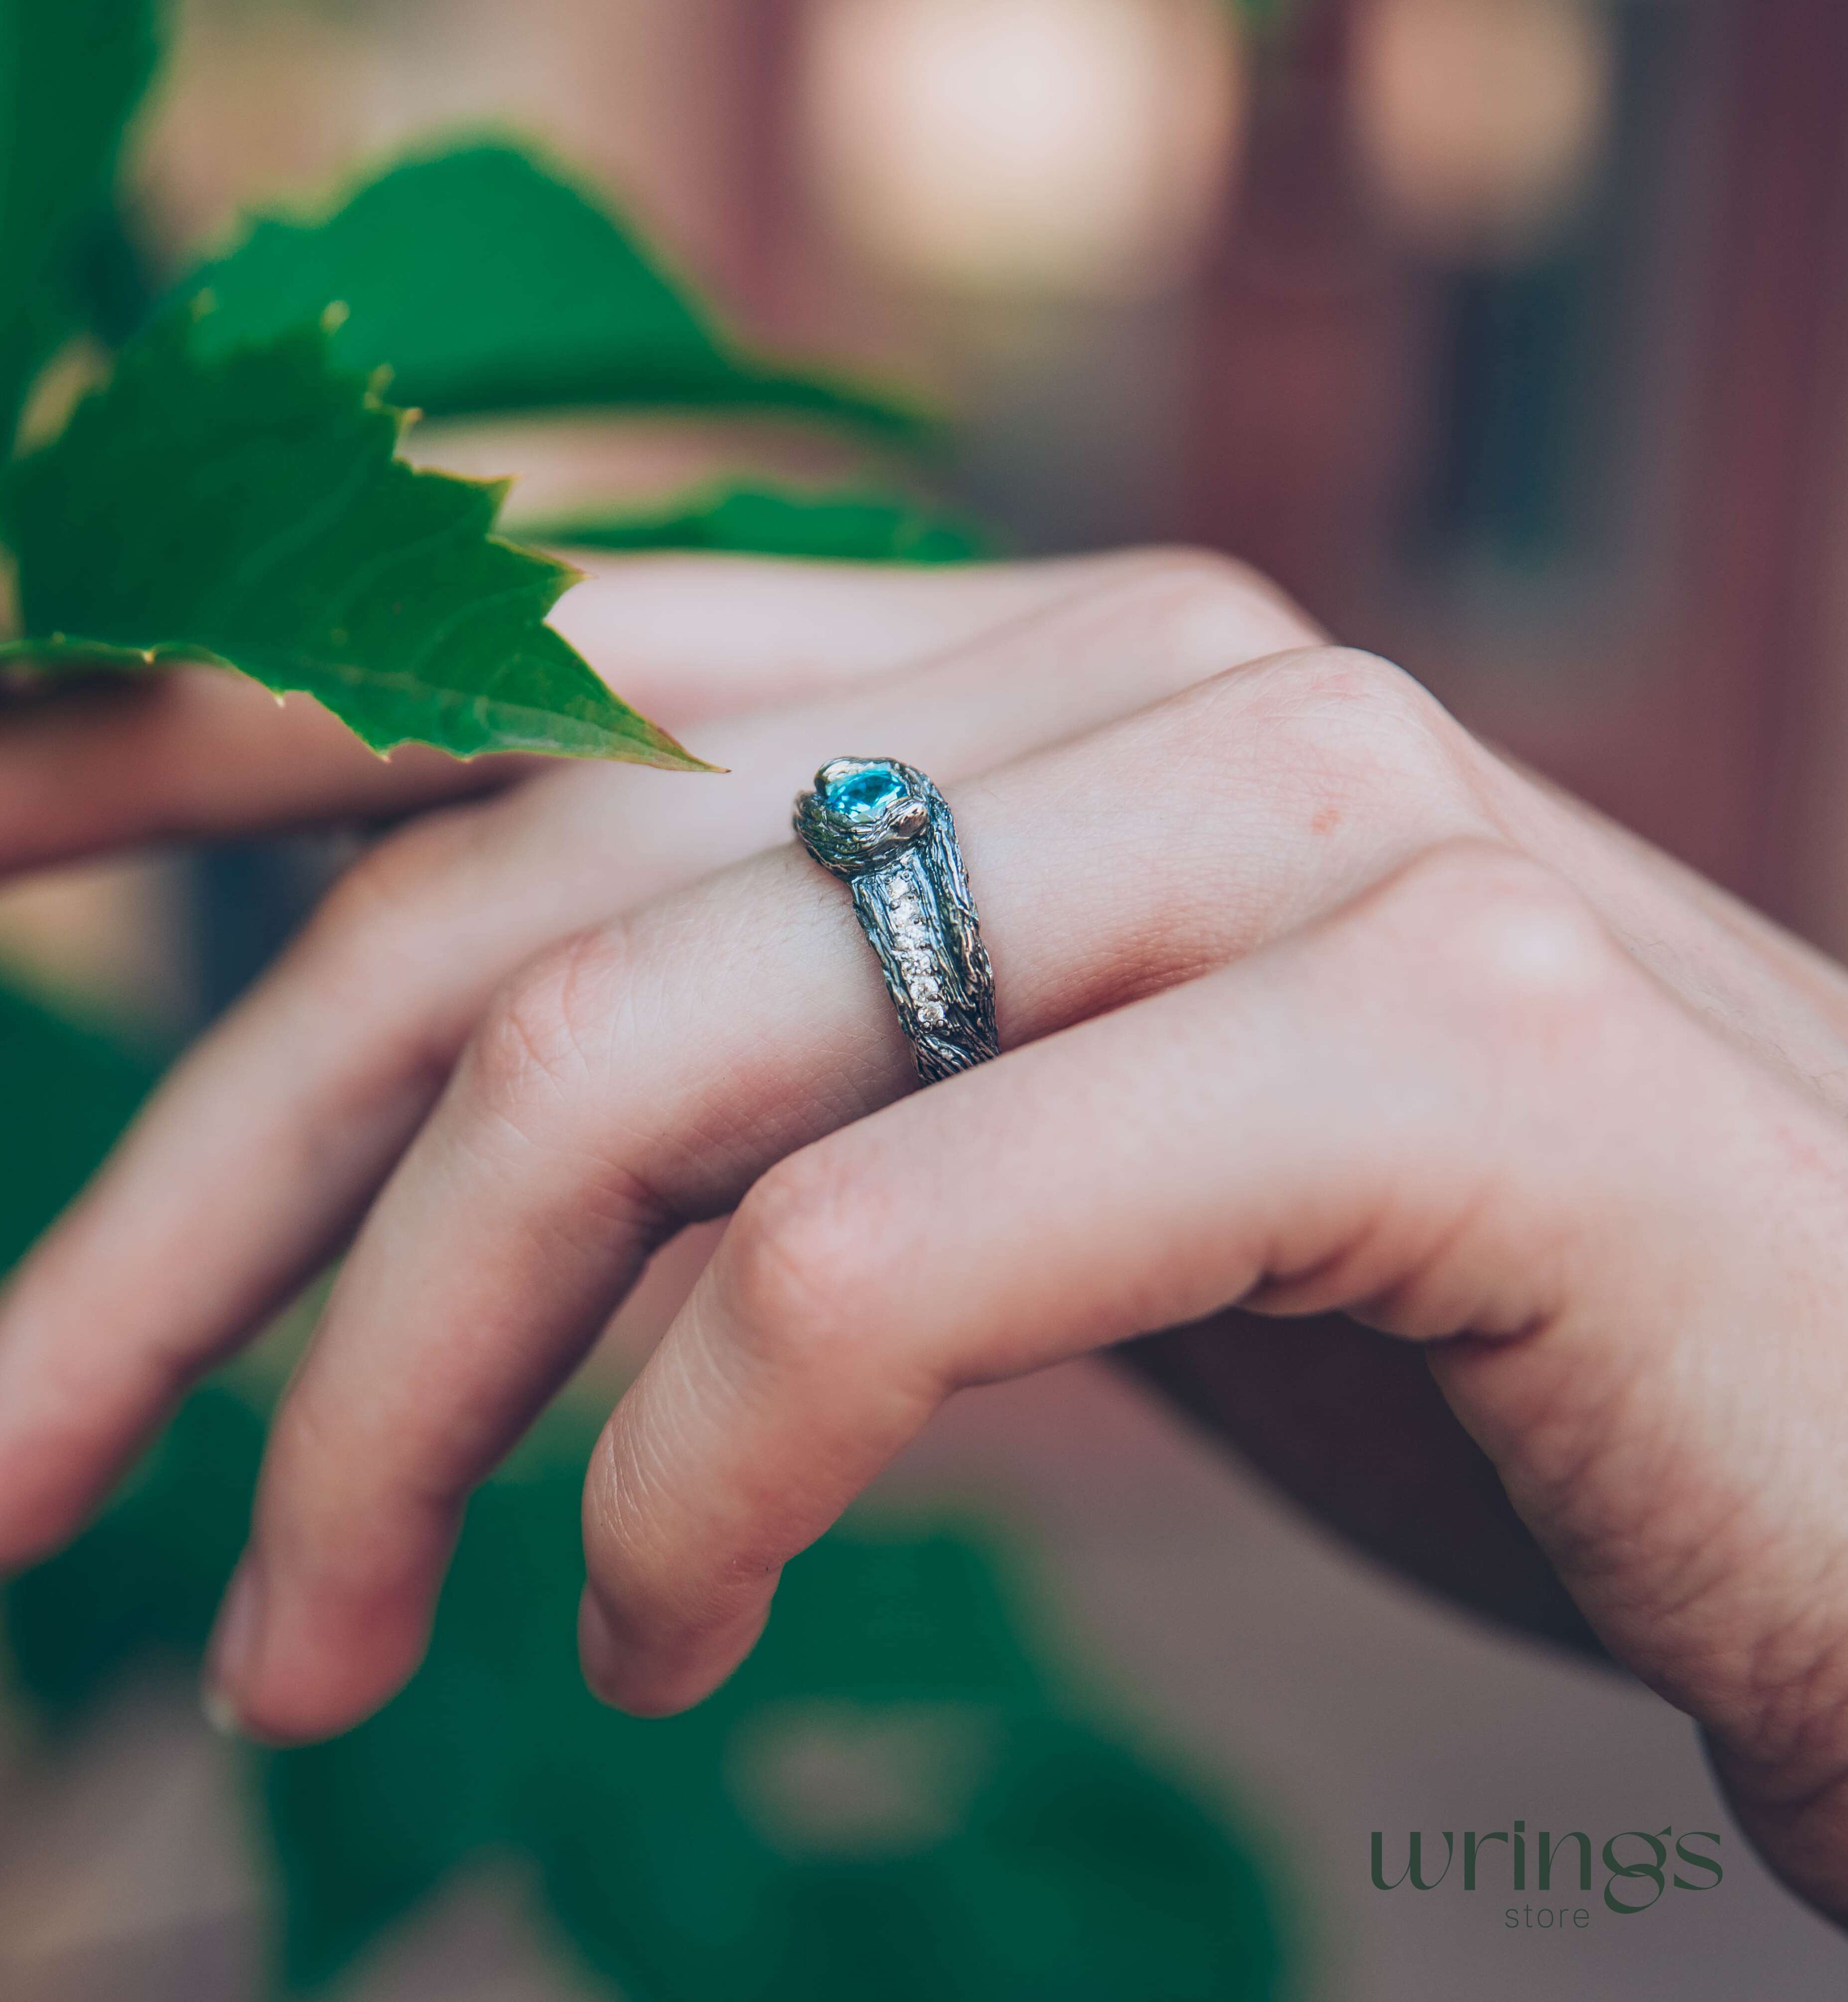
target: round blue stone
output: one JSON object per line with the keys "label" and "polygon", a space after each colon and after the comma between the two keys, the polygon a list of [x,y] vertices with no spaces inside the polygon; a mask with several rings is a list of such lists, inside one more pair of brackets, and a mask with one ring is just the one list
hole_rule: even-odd
{"label": "round blue stone", "polygon": [[828,805],[851,818],[866,820],[875,818],[907,796],[909,789],[902,776],[889,765],[872,764],[836,780],[827,788]]}

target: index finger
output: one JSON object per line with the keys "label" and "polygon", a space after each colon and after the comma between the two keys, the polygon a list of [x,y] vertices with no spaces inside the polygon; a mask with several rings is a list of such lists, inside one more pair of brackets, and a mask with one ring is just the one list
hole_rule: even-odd
{"label": "index finger", "polygon": [[152,840],[219,837],[286,828],[320,818],[376,818],[493,789],[528,768],[527,759],[481,759],[469,766],[423,747],[406,746],[388,761],[374,754],[323,708],[304,695],[279,700],[259,685],[218,668],[190,668],[105,679],[0,703],[0,876]]}
{"label": "index finger", "polygon": [[[465,762],[413,744],[380,759],[309,696],[277,697],[225,669],[196,668],[105,678],[0,701],[0,876],[150,840],[224,838],[330,820],[389,817],[504,786],[544,761],[505,755]],[[675,731],[729,711],[755,709],[865,678],[950,646],[1076,589],[1086,569],[1107,574],[1107,563],[981,564],[907,574],[863,566],[780,564],[742,556],[591,558],[587,578],[562,600],[552,620],[624,698]]]}

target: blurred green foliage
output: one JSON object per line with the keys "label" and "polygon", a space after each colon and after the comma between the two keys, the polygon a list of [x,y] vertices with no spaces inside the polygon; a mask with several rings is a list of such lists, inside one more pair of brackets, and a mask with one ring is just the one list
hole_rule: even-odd
{"label": "blurred green foliage", "polygon": [[[606,1711],[587,1693],[575,1662],[580,1492],[594,1424],[564,1409],[553,1413],[472,1504],[424,1669],[385,1711],[332,1744],[253,1757],[259,1810],[280,1875],[279,1989],[306,1993],[337,1979],[392,1925],[467,1863],[507,1856],[528,1865],[557,1937],[584,1967],[644,2002],[1271,2002],[1283,1992],[1285,1952],[1267,1876],[1219,1815],[1093,1727],[1028,1644],[1004,1564],[967,1530],[848,1526],[790,1566],[763,1644],[724,1690],[686,1717],[647,1723]],[[197,1393],[103,1518],[67,1552],[9,1585],[3,1606],[18,1680],[54,1725],[71,1729],[125,1672],[162,1654],[194,1666],[246,1532],[266,1425],[260,1410],[228,1388]],[[0,990],[1,1241],[9,1264],[83,1179],[146,1087],[145,1068],[35,1004]]]}
{"label": "blurred green foliage", "polygon": [[[311,1991],[342,1973],[394,1922],[469,1862],[510,1855],[529,1864],[555,1927],[581,1962],[639,2002],[806,2002],[1042,1997],[1048,2002],[1254,2002],[1278,1993],[1280,1939],[1264,1877],[1220,1822],[1172,1784],[1069,1712],[1025,1644],[994,1557],[965,1533],[843,1529],[790,1567],[765,1641],[731,1683],[687,1717],[646,1723],[607,1711],[585,1691],[575,1661],[579,1493],[594,1425],[555,1413],[472,1505],[424,1669],[380,1715],[332,1744],[260,1756],[262,1808],[281,1875],[284,1985]],[[263,1439],[261,1415],[226,1390],[196,1395],[117,1508],[69,1553],[13,1585],[6,1608],[20,1679],[53,1713],[71,1717],[138,1655],[162,1647],[196,1659],[241,1541]]]}
{"label": "blurred green foliage", "polygon": [[0,0],[0,459],[13,435],[21,409],[37,371],[81,321],[79,269],[88,238],[112,204],[113,176],[123,131],[153,69],[155,52],[153,0]]}
{"label": "blurred green foliage", "polygon": [[0,984],[0,1275],[12,1266],[76,1193],[127,1123],[153,1081],[153,1069],[101,1032],[89,1030],[12,988]]}

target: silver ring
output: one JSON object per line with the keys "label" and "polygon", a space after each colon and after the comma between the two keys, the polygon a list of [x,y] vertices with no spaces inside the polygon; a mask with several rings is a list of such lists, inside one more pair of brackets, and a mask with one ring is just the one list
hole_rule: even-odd
{"label": "silver ring", "polygon": [[993,979],[949,807],[926,774],[897,760],[840,758],[818,772],[814,790],[797,796],[794,830],[814,860],[849,885],[859,920],[877,957],[921,1076],[927,1084],[972,1067],[998,1055]]}

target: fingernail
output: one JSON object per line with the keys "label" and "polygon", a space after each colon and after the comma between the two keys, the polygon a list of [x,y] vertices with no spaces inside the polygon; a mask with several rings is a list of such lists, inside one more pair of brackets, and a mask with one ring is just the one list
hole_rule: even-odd
{"label": "fingernail", "polygon": [[234,1692],[248,1686],[260,1655],[263,1586],[260,1567],[248,1556],[239,1567],[227,1591],[208,1650],[201,1695],[202,1707],[209,1725],[222,1735],[246,1735],[241,1710]]}
{"label": "fingernail", "polygon": [[593,1592],[585,1590],[580,1602],[579,1638],[581,1661],[588,1680],[599,1691],[610,1687],[626,1655],[606,1613]]}
{"label": "fingernail", "polygon": [[580,1604],[579,1639],[581,1662],[588,1683],[601,1699],[633,1715],[652,1718],[675,1714],[703,1700],[730,1675],[754,1647],[766,1622],[769,1603],[768,1594],[720,1627],[686,1627],[674,1637],[640,1639],[588,1589]]}
{"label": "fingernail", "polygon": [[651,1701],[652,1665],[648,1656],[591,1591],[586,1589],[581,1603],[579,1636],[580,1662],[588,1684],[600,1700],[633,1716],[662,1714]]}

